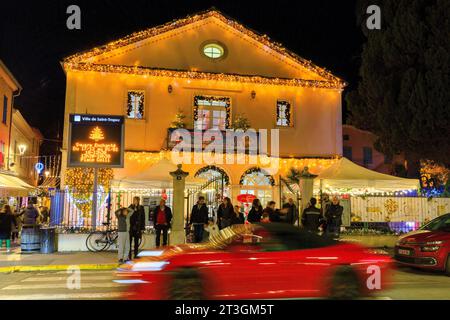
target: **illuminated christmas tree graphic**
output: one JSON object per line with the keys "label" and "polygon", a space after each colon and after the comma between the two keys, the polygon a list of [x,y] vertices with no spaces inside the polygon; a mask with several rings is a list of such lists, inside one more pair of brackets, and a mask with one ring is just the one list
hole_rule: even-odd
{"label": "illuminated christmas tree graphic", "polygon": [[92,130],[90,134],[89,139],[94,140],[96,142],[104,139],[104,135],[102,129],[97,126]]}

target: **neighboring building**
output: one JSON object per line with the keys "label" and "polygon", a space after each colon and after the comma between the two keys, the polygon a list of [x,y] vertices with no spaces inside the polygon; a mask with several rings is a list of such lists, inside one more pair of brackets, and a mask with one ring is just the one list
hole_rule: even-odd
{"label": "neighboring building", "polygon": [[64,130],[62,154],[62,172],[66,172],[69,114],[79,113],[125,115],[125,169],[114,169],[115,179],[142,178],[144,163],[154,161],[160,155],[160,151],[174,147],[168,140],[171,124],[180,110],[183,114],[187,129],[215,129],[223,131],[229,128],[238,115],[244,115],[255,129],[280,129],[280,145],[281,171],[272,177],[251,165],[222,164],[211,169],[205,164],[183,165],[183,169],[189,172],[191,177],[214,171],[225,174],[229,185],[228,193],[236,202],[236,197],[242,192],[255,194],[263,200],[279,199],[279,176],[286,174],[290,167],[302,168],[307,164],[313,172],[328,165],[337,157],[342,155],[342,132],[341,97],[345,82],[323,69],[272,42],[266,37],[257,34],[215,10],[209,11],[136,33],[95,49],[70,56],[62,62],[67,78]]}
{"label": "neighboring building", "polygon": [[38,181],[38,175],[34,167],[39,157],[39,152],[40,146],[43,140],[43,136],[38,129],[31,127],[22,115],[18,109],[13,109],[11,132],[10,157],[10,170],[14,172],[19,177],[31,185],[36,186]]}
{"label": "neighboring building", "polygon": [[0,170],[9,170],[9,165],[8,161],[9,157],[10,134],[12,118],[12,112],[14,97],[19,95],[22,88],[18,82],[0,59],[0,106],[1,110],[0,119]]}
{"label": "neighboring building", "polygon": [[357,164],[378,172],[388,174],[396,174],[396,165],[404,166],[405,162],[404,156],[400,154],[389,157],[378,151],[373,147],[377,137],[376,135],[368,131],[362,130],[350,125],[343,125],[343,156],[356,163]]}
{"label": "neighboring building", "polygon": [[[27,197],[32,190],[35,184],[35,180],[25,164],[29,161],[20,156],[19,145],[21,150],[29,143],[32,143],[33,139],[39,139],[43,137],[33,129],[28,130],[29,126],[20,114],[14,111],[14,98],[20,94],[22,88],[18,82],[0,59],[0,99],[1,103],[0,128],[0,204],[5,203],[12,205],[20,205],[16,197]],[[39,142],[35,141],[36,146],[29,145],[33,155],[39,155]]]}

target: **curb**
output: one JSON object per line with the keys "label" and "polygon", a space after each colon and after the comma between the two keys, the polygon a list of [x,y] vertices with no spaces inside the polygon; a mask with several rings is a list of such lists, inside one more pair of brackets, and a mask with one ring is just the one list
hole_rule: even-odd
{"label": "curb", "polygon": [[65,271],[71,268],[77,267],[81,270],[112,270],[117,268],[120,264],[112,263],[107,264],[82,264],[76,265],[78,264],[56,265],[44,265],[16,266],[0,267],[0,273],[26,272],[47,271]]}

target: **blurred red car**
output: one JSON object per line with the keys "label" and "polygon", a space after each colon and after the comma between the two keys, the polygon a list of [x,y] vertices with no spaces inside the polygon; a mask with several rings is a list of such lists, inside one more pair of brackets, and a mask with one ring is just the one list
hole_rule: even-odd
{"label": "blurred red car", "polygon": [[417,230],[400,237],[395,248],[395,260],[401,264],[425,269],[443,271],[450,277],[450,213],[436,218]]}
{"label": "blurred red car", "polygon": [[235,225],[223,230],[207,243],[172,246],[163,250],[145,251],[144,256],[120,267],[118,274],[131,284],[128,294],[131,294],[131,299],[252,299],[311,298],[328,297],[338,299],[350,299],[364,296],[384,288],[389,277],[391,259],[388,255],[375,252],[361,246],[322,237],[287,224],[261,224]]}

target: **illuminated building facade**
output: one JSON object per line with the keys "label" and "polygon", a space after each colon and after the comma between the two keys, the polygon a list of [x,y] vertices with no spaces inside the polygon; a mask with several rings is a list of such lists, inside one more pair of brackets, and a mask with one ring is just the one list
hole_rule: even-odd
{"label": "illuminated building facade", "polygon": [[256,34],[239,23],[215,10],[210,10],[157,27],[138,32],[103,46],[68,57],[62,62],[67,78],[62,169],[65,173],[69,133],[69,118],[71,114],[107,114],[125,116],[124,168],[114,170],[114,180],[142,175],[163,157],[170,157],[169,151],[173,146],[169,136],[175,127],[183,127],[191,131],[213,129],[224,131],[243,119],[254,129],[279,129],[279,140],[280,172],[270,177],[253,164],[227,164],[210,166],[206,163],[183,165],[183,169],[189,172],[189,176],[205,177],[215,172],[225,176],[228,187],[228,194],[235,200],[240,193],[254,193],[264,201],[273,199],[278,202],[281,197],[279,189],[280,179],[292,167],[300,169],[308,165],[313,173],[327,167],[338,157],[342,155],[341,95],[346,83],[328,71],[296,55],[263,35]]}

